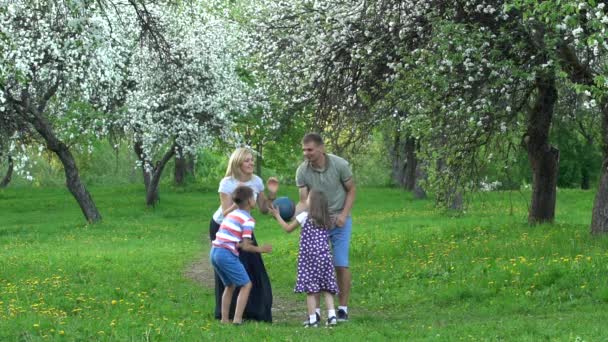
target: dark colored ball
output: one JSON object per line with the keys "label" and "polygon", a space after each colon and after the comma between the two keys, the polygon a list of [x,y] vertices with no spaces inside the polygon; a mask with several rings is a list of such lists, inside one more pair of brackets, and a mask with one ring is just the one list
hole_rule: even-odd
{"label": "dark colored ball", "polygon": [[279,210],[280,217],[284,219],[282,220],[288,221],[292,219],[295,213],[295,205],[293,201],[287,197],[279,197],[273,201],[273,205]]}

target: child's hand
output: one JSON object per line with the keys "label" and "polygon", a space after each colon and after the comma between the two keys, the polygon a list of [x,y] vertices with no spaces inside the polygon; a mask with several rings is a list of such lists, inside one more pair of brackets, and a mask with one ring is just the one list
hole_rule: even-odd
{"label": "child's hand", "polygon": [[268,253],[272,252],[272,246],[268,244],[266,244],[260,247],[262,253]]}
{"label": "child's hand", "polygon": [[269,211],[275,218],[280,214],[278,208],[273,205],[270,205],[268,209]]}

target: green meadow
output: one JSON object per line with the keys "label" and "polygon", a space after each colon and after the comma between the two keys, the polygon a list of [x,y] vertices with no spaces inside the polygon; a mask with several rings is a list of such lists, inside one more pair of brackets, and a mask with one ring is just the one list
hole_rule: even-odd
{"label": "green meadow", "polygon": [[[273,244],[274,252],[263,256],[272,281],[276,307],[274,324],[249,322],[239,327],[219,325],[212,317],[213,297],[205,261],[210,247],[207,240],[208,220],[219,202],[214,188],[161,188],[161,203],[154,209],[145,208],[142,187],[132,186],[94,187],[90,190],[104,218],[101,224],[86,225],[77,204],[65,188],[11,188],[0,190],[0,341],[64,340],[69,341],[195,341],[209,340],[296,341],[312,340],[355,341],[416,340],[595,341],[608,339],[608,239],[589,236],[593,192],[559,189],[555,225],[530,226],[526,223],[529,192],[493,192],[474,195],[464,215],[455,215],[435,209],[433,200],[414,200],[409,193],[389,188],[359,188],[353,215],[354,223],[351,255],[353,287],[349,312],[351,320],[332,329],[303,329],[301,322],[305,315],[304,297],[293,293],[299,233],[285,234],[271,218],[254,211],[257,220],[256,235],[260,242]],[[188,275],[197,262],[201,268],[197,280]],[[284,186],[281,192],[295,198],[295,188]]]}

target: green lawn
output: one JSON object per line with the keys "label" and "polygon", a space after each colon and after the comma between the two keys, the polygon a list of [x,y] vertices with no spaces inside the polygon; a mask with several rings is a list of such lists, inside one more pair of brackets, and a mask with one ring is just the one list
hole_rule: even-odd
{"label": "green lawn", "polygon": [[[305,312],[303,298],[291,293],[295,276],[298,234],[287,235],[269,218],[254,212],[257,221],[257,240],[273,244],[274,252],[264,256],[277,300],[297,300],[302,316],[273,324],[249,323],[241,327],[219,326],[212,317],[213,291],[185,277],[186,268],[209,251],[206,240],[209,217],[218,204],[216,190],[161,188],[161,204],[155,209],[145,209],[143,191],[139,186],[90,189],[105,220],[98,225],[86,225],[77,205],[66,189],[9,188],[0,191],[0,341],[53,339],[62,340],[307,340],[314,339],[347,341],[401,339],[468,340],[524,340],[595,341],[608,339],[608,286],[608,239],[589,236],[593,192],[559,189],[556,224],[532,227],[526,225],[528,193],[493,193],[476,195],[464,216],[452,216],[434,209],[432,200],[414,201],[409,194],[391,188],[360,188],[354,211],[354,227],[351,257],[354,293],[349,307],[352,320],[333,329],[304,330],[299,323]],[[295,199],[295,188],[288,193]]]}

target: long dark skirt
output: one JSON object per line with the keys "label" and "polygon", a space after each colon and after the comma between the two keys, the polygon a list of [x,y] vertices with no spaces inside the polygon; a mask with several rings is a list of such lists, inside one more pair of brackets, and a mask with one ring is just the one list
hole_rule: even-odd
{"label": "long dark skirt", "polygon": [[[242,319],[272,322],[272,316],[271,311],[273,298],[270,281],[260,253],[252,253],[240,251],[239,258],[243,264],[249,276],[252,283],[252,287],[246,307]],[[224,286],[216,272],[214,272],[215,282],[215,298],[216,300],[215,313],[215,319],[221,319],[221,302]],[[236,301],[241,288],[237,288],[234,293],[231,304],[229,318],[233,318],[236,305]],[[209,235],[212,242],[220,226],[212,219],[210,223]],[[258,245],[254,234],[252,238],[253,245]]]}

